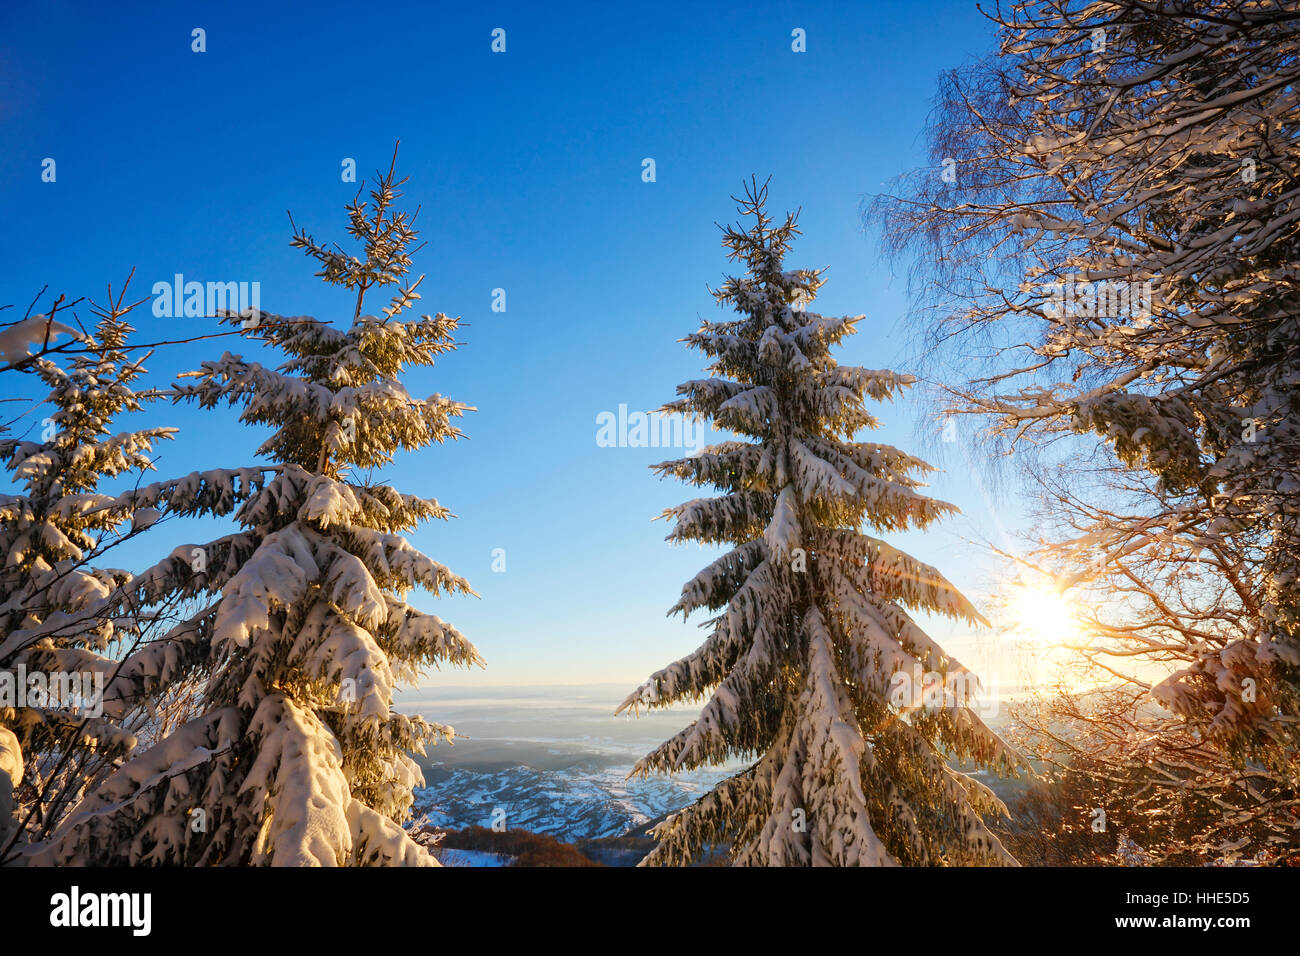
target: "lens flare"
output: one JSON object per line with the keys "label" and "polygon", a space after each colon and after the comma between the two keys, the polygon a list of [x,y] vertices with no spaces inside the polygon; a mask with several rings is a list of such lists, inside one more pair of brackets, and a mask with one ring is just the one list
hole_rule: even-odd
{"label": "lens flare", "polygon": [[1021,583],[1016,585],[1008,605],[1017,635],[1023,639],[1046,644],[1059,644],[1076,641],[1081,633],[1073,602],[1049,583]]}

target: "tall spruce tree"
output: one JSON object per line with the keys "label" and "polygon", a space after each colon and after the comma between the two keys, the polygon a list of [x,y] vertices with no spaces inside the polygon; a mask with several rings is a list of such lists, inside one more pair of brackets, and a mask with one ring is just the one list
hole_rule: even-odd
{"label": "tall spruce tree", "polygon": [[[683,383],[662,411],[692,415],[745,438],[708,447],[695,456],[656,465],[656,471],[722,492],[665,511],[675,524],[668,541],[695,541],[732,547],[685,585],[673,612],[715,611],[706,641],[693,653],[654,674],[619,707],[665,707],[680,701],[709,698],[693,723],[638,762],[633,773],[673,772],[755,755],[757,761],[654,829],[658,844],[646,863],[669,864],[695,861],[711,846],[726,845],[738,865],[855,865],[1015,863],[981,817],[1006,810],[991,790],[951,764],[954,757],[1009,772],[1019,759],[969,708],[974,679],[912,620],[905,607],[982,623],[976,609],[939,572],[859,529],[864,523],[881,532],[923,528],[956,508],[920,494],[918,477],[929,465],[891,446],[853,440],[858,431],[878,426],[863,400],[888,400],[913,381],[910,376],[836,364],[830,350],[855,330],[860,317],[827,318],[804,310],[823,283],[820,270],[786,270],[782,263],[797,231],[795,214],[776,226],[765,211],[767,186],[751,182],[737,202],[746,222],[724,229],[723,245],[746,273],[726,280],[714,297],[740,314],[732,321],[708,322],[683,341],[711,358],[710,378]],[[921,693],[919,672],[941,681],[949,694]]]}
{"label": "tall spruce tree", "polygon": [[[458,321],[445,315],[398,318],[420,297],[408,280],[415,215],[394,210],[400,185],[391,166],[370,193],[371,204],[358,197],[349,206],[350,232],[363,246],[360,258],[323,245],[296,229],[293,244],[321,263],[324,281],[356,291],[355,310],[345,331],[319,320],[248,311],[224,317],[252,339],[289,355],[278,370],[227,352],[174,390],[177,400],[242,405],[241,421],[275,430],[258,451],[277,463],[272,477],[253,491],[237,512],[238,531],[198,547],[184,546],[135,581],[137,599],[146,606],[179,592],[198,600],[199,611],[125,666],[121,684],[156,687],[197,671],[205,684],[195,716],[132,759],[92,794],[52,847],[50,858],[60,862],[317,865],[437,864],[402,828],[422,775],[411,754],[454,731],[393,710],[393,689],[433,662],[482,663],[476,650],[455,628],[405,602],[410,589],[474,594],[467,582],[411,546],[403,534],[429,518],[449,518],[449,511],[433,499],[406,494],[358,473],[389,463],[398,449],[413,450],[461,436],[455,421],[470,407],[438,396],[414,399],[399,380],[404,368],[434,365],[435,357],[454,348]],[[380,317],[363,313],[366,292],[392,285],[399,287]]]}

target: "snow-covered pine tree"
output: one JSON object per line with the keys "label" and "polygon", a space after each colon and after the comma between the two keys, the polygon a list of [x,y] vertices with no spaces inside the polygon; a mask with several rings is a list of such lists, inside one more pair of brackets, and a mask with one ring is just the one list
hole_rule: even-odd
{"label": "snow-covered pine tree", "polygon": [[[398,449],[412,450],[460,436],[455,420],[470,407],[435,395],[423,400],[410,396],[398,377],[409,366],[432,366],[436,356],[453,348],[458,320],[442,315],[399,319],[418,297],[418,281],[406,283],[415,216],[393,209],[400,185],[391,166],[370,194],[373,208],[359,196],[348,206],[351,233],[362,245],[361,259],[326,247],[296,229],[293,243],[321,263],[324,280],[356,292],[355,310],[345,331],[321,321],[253,312],[224,316],[252,340],[282,350],[289,359],[276,370],[228,352],[175,389],[178,400],[242,405],[241,422],[275,429],[259,450],[277,462],[274,477],[253,493],[236,514],[240,530],[199,548],[185,546],[136,580],[139,600],[151,604],[178,590],[206,600],[198,613],[174,631],[172,643],[126,664],[129,680],[153,682],[179,658],[198,660],[206,681],[199,714],[128,762],[102,785],[60,835],[50,857],[61,862],[314,865],[437,864],[402,828],[422,773],[410,754],[454,731],[392,709],[393,689],[431,663],[481,664],[477,650],[452,626],[405,603],[409,589],[474,594],[467,582],[411,546],[402,535],[426,519],[450,517],[443,505],[369,480],[358,472],[386,465]],[[381,317],[362,313],[366,291],[399,285]]]}
{"label": "snow-covered pine tree", "polygon": [[[738,865],[854,865],[1015,863],[981,817],[1006,810],[990,789],[952,766],[952,757],[1009,772],[1019,760],[967,705],[975,680],[912,620],[905,607],[982,623],[976,609],[939,572],[858,529],[865,523],[882,532],[924,527],[956,509],[917,492],[927,464],[891,446],[854,440],[857,431],[878,426],[863,400],[888,400],[913,381],[908,375],[837,365],[830,350],[853,332],[860,317],[828,318],[804,310],[823,283],[820,270],[785,270],[782,260],[798,231],[794,214],[777,226],[764,210],[768,186],[751,182],[737,202],[746,222],[725,229],[723,245],[747,273],[727,279],[714,297],[740,314],[734,321],[707,322],[685,341],[711,358],[710,378],[684,383],[662,411],[691,415],[746,438],[710,446],[695,456],[656,465],[656,471],[722,492],[665,511],[676,524],[668,539],[732,546],[685,586],[672,612],[719,611],[701,648],[648,678],[618,709],[709,698],[695,722],[638,762],[633,773],[674,772],[756,755],[757,761],[654,829],[658,844],[646,863],[670,864],[699,859],[709,846],[727,846]],[[949,697],[914,686],[917,672],[943,676]]]}
{"label": "snow-covered pine tree", "polygon": [[[102,710],[95,692],[111,679],[118,658],[134,649],[142,637],[140,622],[116,609],[111,597],[131,577],[124,571],[98,566],[111,548],[151,525],[160,514],[152,506],[141,506],[133,494],[111,495],[99,492],[100,484],[122,475],[152,471],[151,450],[175,431],[162,426],[114,433],[114,421],[123,414],[138,411],[151,396],[132,387],[143,373],[141,360],[129,357],[126,287],[106,307],[91,306],[99,319],[93,336],[86,337],[58,323],[58,329],[83,340],[64,368],[46,353],[20,360],[22,371],[37,375],[50,392],[38,410],[37,437],[0,440],[0,458],[20,492],[0,495],[0,711],[0,744],[17,776],[9,781],[11,824],[0,823],[0,866],[40,843],[60,823],[85,790],[112,769],[135,745],[135,735]],[[35,316],[39,344],[44,316]]]}

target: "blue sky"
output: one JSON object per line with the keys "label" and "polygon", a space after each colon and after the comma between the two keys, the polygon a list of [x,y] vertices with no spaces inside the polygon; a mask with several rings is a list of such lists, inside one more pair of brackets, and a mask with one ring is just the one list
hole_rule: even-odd
{"label": "blue sky", "polygon": [[[596,416],[604,410],[653,408],[672,397],[676,383],[700,376],[703,359],[676,341],[716,310],[708,291],[728,269],[715,224],[735,218],[731,196],[749,175],[771,176],[773,208],[802,207],[803,236],[788,264],[830,268],[817,311],[867,315],[839,358],[842,363],[906,369],[910,350],[903,281],[882,264],[860,224],[859,200],[922,159],[921,130],[939,72],[990,51],[994,34],[970,1],[929,3],[560,5],[488,3],[466,13],[423,2],[373,18],[355,4],[7,4],[0,16],[0,217],[0,300],[21,312],[41,287],[100,300],[135,267],[134,298],[177,273],[199,281],[259,281],[264,310],[346,322],[352,297],[322,284],[305,256],[289,247],[288,211],[319,239],[345,240],[343,206],[356,190],[339,175],[346,157],[365,175],[387,163],[398,138],[408,204],[421,204],[423,308],[463,317],[463,348],[408,380],[412,393],[440,392],[479,407],[463,424],[471,440],[403,457],[385,476],[402,490],[437,497],[460,517],[415,533],[414,543],[472,580],[482,600],[413,598],[458,625],[488,658],[488,671],[432,673],[429,684],[634,683],[699,643],[696,624],[663,617],[685,581],[709,560],[707,551],[663,542],[668,526],[650,519],[696,490],[652,477],[646,466],[673,455],[654,449],[596,447]],[[944,529],[900,541],[980,597],[992,563],[964,541],[1019,522],[1013,502],[985,499],[956,446],[922,448],[945,469],[932,488],[966,513]],[[238,426],[234,410],[153,409],[150,418],[182,429],[157,462],[160,475],[251,464],[263,434]],[[216,532],[171,524],[114,560],[138,568],[179,544]],[[228,348],[251,354],[249,344],[207,343],[158,355],[148,366],[156,383]],[[210,329],[207,319],[155,319],[147,301],[134,316],[142,338],[184,338]],[[884,439],[917,450],[919,401],[883,409]],[[506,53],[491,53],[491,30],[506,29]],[[792,29],[806,30],[807,53],[791,52]],[[506,549],[506,573],[492,573],[492,549]],[[191,52],[192,29],[206,30],[206,53]],[[492,312],[492,289],[506,289],[507,312]],[[40,181],[44,158],[56,159],[57,181]],[[643,158],[655,159],[656,182],[642,182]]]}

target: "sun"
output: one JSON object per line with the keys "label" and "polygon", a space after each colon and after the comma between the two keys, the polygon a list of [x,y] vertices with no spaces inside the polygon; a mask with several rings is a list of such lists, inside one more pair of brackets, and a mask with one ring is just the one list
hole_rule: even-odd
{"label": "sun", "polygon": [[1076,640],[1081,634],[1075,604],[1051,583],[1017,581],[1009,598],[1008,605],[1016,633],[1025,640],[1049,644],[1061,644]]}

